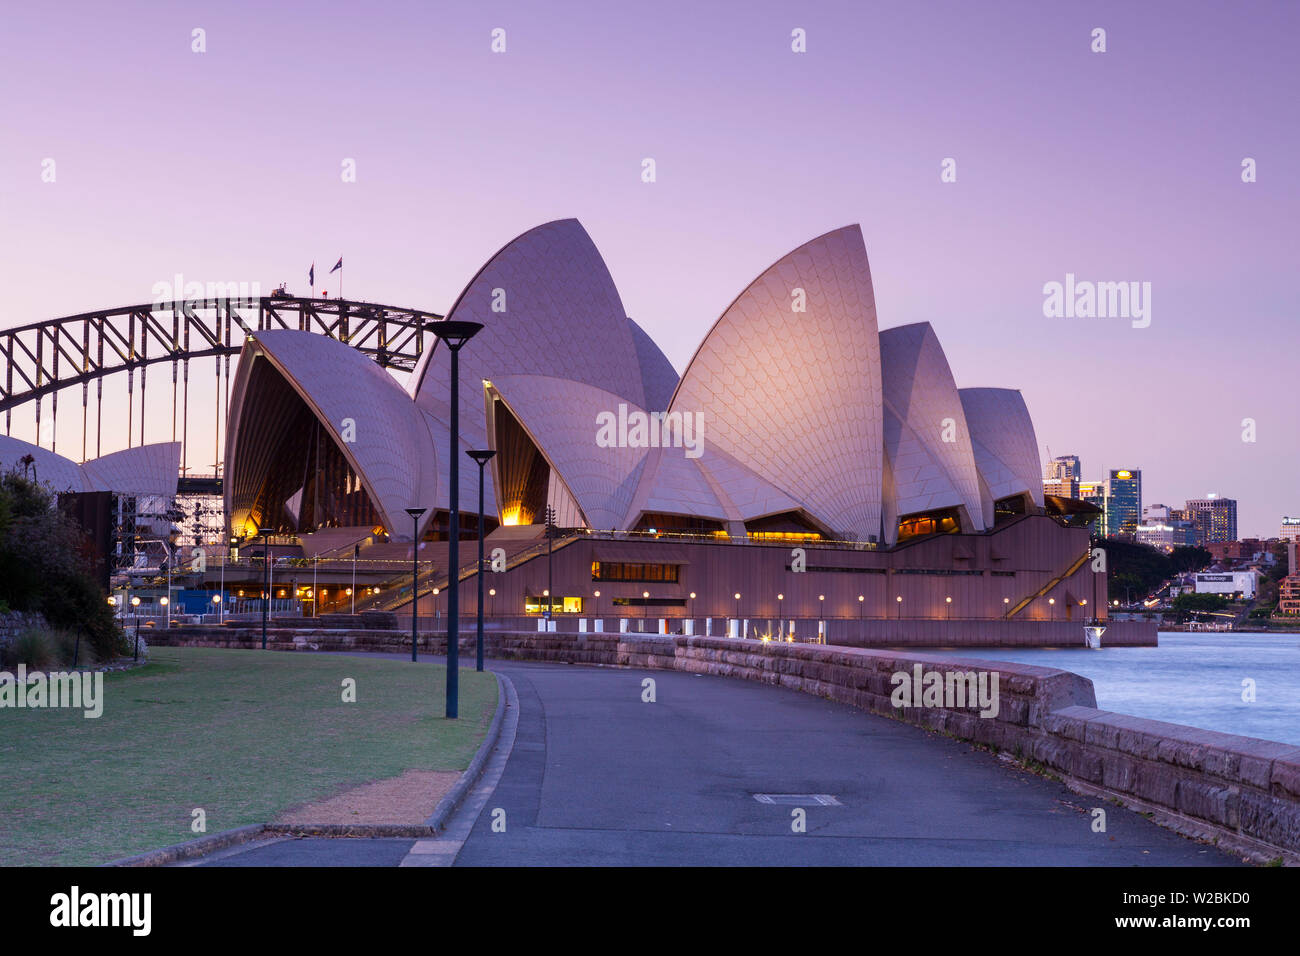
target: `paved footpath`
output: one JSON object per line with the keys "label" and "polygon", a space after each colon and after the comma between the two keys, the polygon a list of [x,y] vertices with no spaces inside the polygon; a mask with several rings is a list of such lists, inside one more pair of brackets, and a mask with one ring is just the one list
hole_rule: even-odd
{"label": "paved footpath", "polygon": [[[806,694],[744,681],[679,673],[495,661],[491,667],[512,681],[520,706],[502,735],[503,746],[513,732],[513,749],[500,755],[449,827],[443,842],[402,840],[277,840],[212,859],[208,865],[470,865],[478,866],[631,865],[934,865],[1215,866],[1239,862],[1216,848],[1187,840],[1132,813],[1016,768],[998,757],[957,741]],[[828,795],[831,806],[803,796],[790,803],[755,800],[755,794]],[[1106,833],[1093,833],[1091,807],[1106,809]],[[655,702],[642,702],[644,678],[655,680]],[[794,832],[795,810],[804,810],[805,832]]]}

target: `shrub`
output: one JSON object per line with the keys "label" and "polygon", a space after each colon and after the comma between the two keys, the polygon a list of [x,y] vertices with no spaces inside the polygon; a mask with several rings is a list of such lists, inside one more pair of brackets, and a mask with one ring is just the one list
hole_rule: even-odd
{"label": "shrub", "polygon": [[90,570],[85,536],[75,522],[55,508],[50,490],[16,470],[0,475],[0,601],[16,610],[41,613],[52,629],[82,634],[83,652],[88,644],[98,659],[107,660],[121,653],[122,633]]}
{"label": "shrub", "polygon": [[20,664],[26,665],[28,669],[44,669],[56,666],[71,666],[75,658],[78,666],[94,664],[98,658],[88,640],[83,636],[78,647],[76,633],[63,630],[29,627],[20,632],[4,649],[2,665],[10,669]]}
{"label": "shrub", "polygon": [[12,667],[23,663],[30,669],[45,668],[57,662],[58,650],[50,632],[35,628],[28,628],[19,633],[8,647],[7,655],[11,660],[6,661],[6,667]]}

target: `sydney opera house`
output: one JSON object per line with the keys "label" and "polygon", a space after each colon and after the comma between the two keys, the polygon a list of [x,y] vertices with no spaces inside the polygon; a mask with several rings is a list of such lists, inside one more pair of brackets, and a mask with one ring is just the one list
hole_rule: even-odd
{"label": "sydney opera house", "polygon": [[[407,386],[348,344],[310,332],[274,329],[247,338],[230,398],[224,495],[231,535],[276,534],[305,553],[388,554],[408,570],[372,601],[409,607],[411,541],[418,538],[421,614],[437,613],[453,575],[447,566],[450,455],[460,455],[461,610],[473,614],[479,471],[467,451],[494,450],[484,475],[486,550],[496,558],[485,611],[495,617],[521,616],[549,605],[557,616],[693,621],[711,616],[748,619],[1081,621],[1105,610],[1104,578],[1088,567],[1089,537],[1057,499],[1044,499],[1034,426],[1019,391],[998,387],[959,388],[933,329],[925,322],[880,330],[863,236],[856,224],[819,236],[779,259],[747,286],[708,330],[680,378],[651,337],[626,314],[609,271],[585,229],[574,219],[534,227],[505,246],[473,277],[446,316],[484,326],[459,352],[459,436],[451,431],[449,350],[439,342],[427,347]],[[406,509],[425,508],[417,527]],[[548,513],[557,534],[543,537]],[[962,373],[985,381],[988,369]]]}

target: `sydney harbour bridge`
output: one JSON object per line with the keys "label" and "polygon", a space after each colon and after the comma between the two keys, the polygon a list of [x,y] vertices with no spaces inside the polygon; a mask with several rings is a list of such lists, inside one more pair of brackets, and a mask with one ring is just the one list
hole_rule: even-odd
{"label": "sydney harbour bridge", "polygon": [[[238,356],[248,335],[263,330],[292,329],[328,336],[355,348],[386,369],[411,373],[425,350],[436,341],[430,326],[444,318],[436,313],[348,299],[295,297],[279,290],[271,296],[176,300],[104,309],[0,330],[0,402],[6,434],[10,436],[17,410],[19,423],[36,428],[19,437],[79,463],[119,449],[170,441],[182,446],[175,499],[168,504],[170,533],[131,531],[132,545],[124,550],[119,542],[117,570],[134,563],[156,571],[174,559],[178,570],[190,546],[224,540],[223,481],[226,421],[232,377],[232,357]],[[152,534],[172,538],[168,556],[141,557],[134,540]],[[67,421],[59,432],[59,414],[79,416],[80,443],[69,449]]]}
{"label": "sydney harbour bridge", "polygon": [[[350,300],[283,296],[176,301],[113,308],[54,319],[0,331],[0,358],[4,365],[0,405],[5,417],[5,434],[10,434],[14,409],[30,406],[35,413],[35,443],[41,445],[45,398],[50,397],[48,435],[57,429],[60,393],[80,387],[82,437],[80,455],[61,452],[82,461],[99,456],[104,443],[102,413],[105,379],[122,383],[128,399],[127,419],[116,426],[125,429],[126,447],[164,440],[181,442],[180,490],[184,493],[194,451],[189,442],[191,376],[211,375],[216,387],[216,408],[200,412],[214,416],[214,476],[218,489],[222,467],[224,415],[229,393],[232,356],[238,355],[247,336],[259,330],[293,329],[325,335],[358,349],[385,368],[411,372],[432,337],[428,325],[444,318],[434,313]],[[157,366],[170,367],[170,404],[148,401],[149,371]],[[95,408],[93,445],[88,430],[92,385]]]}

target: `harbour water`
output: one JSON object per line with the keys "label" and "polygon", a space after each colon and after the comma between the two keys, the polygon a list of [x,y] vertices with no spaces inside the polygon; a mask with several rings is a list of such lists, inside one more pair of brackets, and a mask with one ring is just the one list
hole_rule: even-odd
{"label": "harbour water", "polygon": [[[1025,663],[1071,671],[1093,680],[1098,708],[1162,721],[1300,745],[1300,634],[1218,633],[1160,633],[1158,648],[1106,648],[1103,636],[1103,648],[959,650],[959,655]],[[1243,702],[1244,680],[1255,681],[1255,702]]]}

